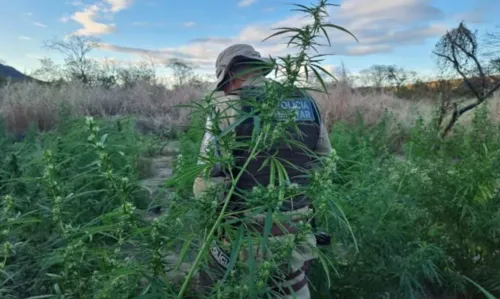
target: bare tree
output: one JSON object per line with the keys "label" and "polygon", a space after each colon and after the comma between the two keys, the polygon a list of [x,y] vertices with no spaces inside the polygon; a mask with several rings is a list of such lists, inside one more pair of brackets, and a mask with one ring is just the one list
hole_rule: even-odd
{"label": "bare tree", "polygon": [[75,78],[85,83],[91,83],[91,73],[94,69],[95,64],[88,56],[90,52],[99,46],[99,39],[88,36],[78,36],[74,35],[65,40],[54,39],[46,42],[45,46],[50,49],[58,51],[64,55],[65,63],[70,77]]}
{"label": "bare tree", "polygon": [[485,41],[486,47],[486,54],[490,59],[490,65],[489,63],[490,71],[495,75],[500,75],[500,24],[494,31],[486,33]]}
{"label": "bare tree", "polygon": [[149,79],[150,83],[155,84],[157,84],[158,62],[159,60],[152,55],[151,55],[147,53],[143,56],[144,60],[144,65],[147,69],[149,74],[151,74],[151,78]]}
{"label": "bare tree", "polygon": [[339,78],[337,84],[342,85],[349,88],[350,89],[352,89],[354,85],[354,81],[355,79],[347,69],[343,61],[340,68],[336,70],[337,74],[336,77]]}
{"label": "bare tree", "polygon": [[492,96],[493,93],[500,88],[500,81],[492,85],[489,77],[479,57],[479,48],[476,33],[469,30],[462,21],[458,27],[446,33],[438,42],[435,47],[434,53],[437,57],[438,66],[443,70],[447,70],[458,73],[465,83],[465,85],[469,88],[476,98],[475,102],[459,109],[455,103],[453,108],[452,117],[442,133],[442,137],[445,137],[457,121],[459,117],[468,111],[476,107]]}
{"label": "bare tree", "polygon": [[500,75],[500,58],[493,58],[495,59],[491,59],[489,64],[490,72],[493,75]]}
{"label": "bare tree", "polygon": [[398,94],[401,90],[401,87],[410,82],[417,76],[416,72],[412,71],[408,71],[403,68],[393,65],[387,67],[387,79],[393,83],[396,87]]}
{"label": "bare tree", "polygon": [[169,68],[171,68],[173,72],[178,85],[182,85],[186,83],[192,75],[193,73],[193,69],[191,65],[184,61],[179,59],[170,59],[166,66]]}
{"label": "bare tree", "polygon": [[369,68],[364,70],[360,72],[363,77],[364,81],[369,84],[372,84],[372,86],[378,89],[380,89],[387,83],[388,79],[388,66],[382,65],[374,65]]}
{"label": "bare tree", "polygon": [[156,75],[155,71],[148,62],[137,63],[139,64],[129,63],[128,67],[124,67],[117,69],[117,76],[120,82],[126,87],[131,87],[140,82],[146,82],[152,84],[156,84]]}
{"label": "bare tree", "polygon": [[498,58],[499,55],[500,57],[500,25],[496,26],[496,30],[486,33],[485,43],[488,52],[487,53],[488,56],[494,56]]}
{"label": "bare tree", "polygon": [[49,82],[53,82],[62,79],[62,75],[61,73],[60,66],[55,63],[52,59],[48,58],[43,58],[39,60],[41,65],[40,67],[33,72],[32,76],[33,76],[43,81]]}

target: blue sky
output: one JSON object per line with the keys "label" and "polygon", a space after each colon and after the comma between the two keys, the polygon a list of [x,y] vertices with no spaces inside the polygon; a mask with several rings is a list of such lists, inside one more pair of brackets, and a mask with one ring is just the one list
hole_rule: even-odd
{"label": "blue sky", "polygon": [[[106,58],[122,61],[138,61],[144,58],[144,53],[160,62],[177,57],[181,57],[193,63],[199,72],[212,74],[216,56],[224,48],[233,43],[250,43],[265,55],[277,56],[288,52],[277,40],[261,44],[262,39],[271,33],[270,28],[283,25],[297,26],[305,21],[290,11],[290,3],[310,4],[314,0],[191,0],[187,2],[170,0],[18,0],[14,1],[0,0],[2,7],[0,14],[0,60],[23,71],[29,71],[37,67],[39,58],[48,57],[60,61],[61,57],[56,53],[43,48],[43,42],[51,38],[62,38],[71,34],[93,36],[100,39],[102,47],[91,54],[98,59]],[[374,64],[395,64],[424,73],[430,73],[434,66],[431,52],[439,36],[463,19],[472,27],[481,31],[493,30],[495,25],[500,25],[500,0],[341,0],[329,2],[342,5],[331,9],[331,22],[345,27],[353,32],[359,39],[359,44],[345,34],[331,32],[333,46],[324,52],[335,54],[323,63],[332,70],[343,62],[350,71],[357,72]]]}

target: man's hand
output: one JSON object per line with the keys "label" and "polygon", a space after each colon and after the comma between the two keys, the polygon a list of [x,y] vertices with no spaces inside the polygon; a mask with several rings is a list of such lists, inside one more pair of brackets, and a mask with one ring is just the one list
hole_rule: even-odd
{"label": "man's hand", "polygon": [[200,198],[203,194],[203,192],[204,192],[210,189],[215,188],[222,191],[226,190],[228,185],[230,181],[225,177],[213,177],[207,178],[201,177],[197,177],[195,180],[193,187],[193,192],[196,199]]}

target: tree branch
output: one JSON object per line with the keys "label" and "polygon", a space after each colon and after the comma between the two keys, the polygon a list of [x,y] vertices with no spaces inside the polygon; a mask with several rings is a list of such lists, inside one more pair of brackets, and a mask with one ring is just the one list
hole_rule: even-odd
{"label": "tree branch", "polygon": [[449,132],[458,120],[459,117],[469,111],[475,108],[481,104],[489,97],[493,95],[496,91],[500,89],[500,82],[496,82],[498,83],[487,93],[486,93],[482,99],[478,99],[478,101],[470,104],[457,111],[456,107],[455,106],[454,112],[452,118],[446,127],[442,134],[442,138],[446,137]]}

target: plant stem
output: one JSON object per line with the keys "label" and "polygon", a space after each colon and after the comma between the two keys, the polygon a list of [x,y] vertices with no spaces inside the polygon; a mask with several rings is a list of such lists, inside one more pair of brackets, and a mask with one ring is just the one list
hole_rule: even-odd
{"label": "plant stem", "polygon": [[176,298],[182,298],[182,296],[186,290],[191,279],[197,267],[201,260],[203,254],[211,243],[214,237],[215,230],[218,228],[223,219],[231,197],[234,191],[236,186],[236,182],[238,182],[244,171],[247,167],[252,158],[254,157],[261,141],[262,137],[262,132],[257,138],[255,146],[252,151],[233,183],[227,195],[222,209],[215,223],[212,227],[203,245],[196,258],[194,263],[191,268]]}

